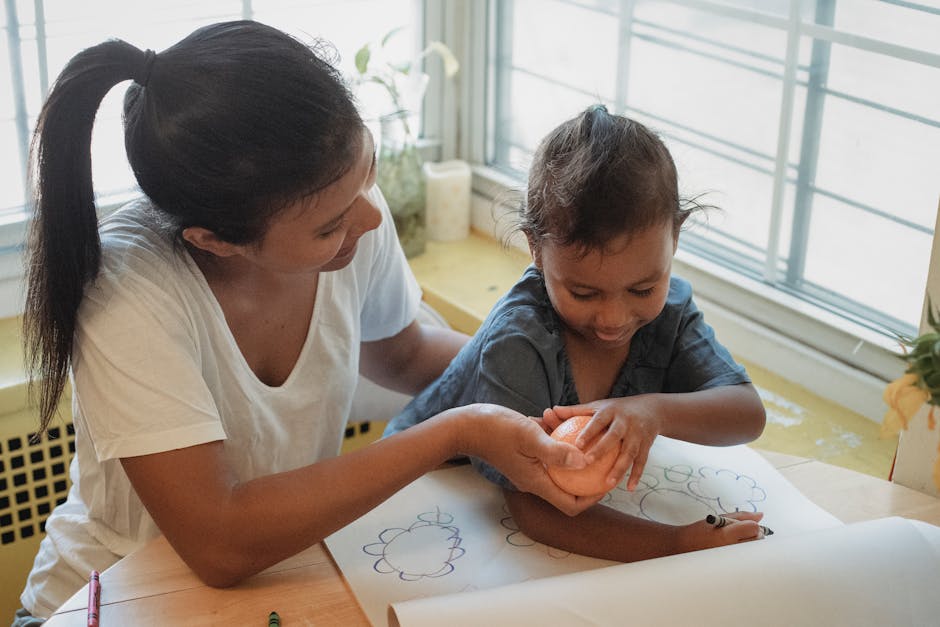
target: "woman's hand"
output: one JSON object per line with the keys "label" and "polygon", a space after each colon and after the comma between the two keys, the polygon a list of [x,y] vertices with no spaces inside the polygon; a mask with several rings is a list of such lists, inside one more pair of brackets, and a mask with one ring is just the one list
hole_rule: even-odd
{"label": "woman's hand", "polygon": [[[603,456],[608,450],[615,449],[620,451],[607,479],[608,486],[612,489],[630,469],[630,475],[626,487],[630,491],[634,490],[639,482],[648,459],[649,451],[656,437],[662,430],[662,423],[652,395],[637,395],[627,397],[608,399],[572,406],[558,406],[545,410],[541,421],[546,428],[553,429],[566,419],[581,415],[594,415],[576,440],[576,445],[582,449],[587,456],[588,463]],[[599,434],[601,436],[589,449],[585,449]]]}
{"label": "woman's hand", "polygon": [[578,514],[597,502],[602,495],[590,497],[577,497],[561,490],[550,478],[545,469],[545,465],[564,466],[571,468],[583,468],[587,463],[584,453],[575,447],[552,439],[538,421],[501,406],[486,404],[476,404],[449,411],[460,412],[463,417],[460,432],[460,452],[482,458],[500,470],[519,490],[537,495],[570,516]]}

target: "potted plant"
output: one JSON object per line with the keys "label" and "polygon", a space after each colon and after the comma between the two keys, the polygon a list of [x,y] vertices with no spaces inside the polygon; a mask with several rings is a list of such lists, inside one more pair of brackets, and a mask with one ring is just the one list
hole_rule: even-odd
{"label": "potted plant", "polygon": [[426,244],[425,185],[422,169],[423,163],[417,144],[416,115],[430,78],[418,66],[428,55],[437,54],[443,59],[445,77],[449,78],[455,75],[459,68],[458,62],[448,47],[441,42],[433,41],[413,60],[403,63],[393,63],[388,60],[386,48],[390,40],[401,31],[401,27],[388,32],[378,44],[366,43],[355,54],[356,85],[374,84],[382,87],[387,94],[392,109],[379,116],[381,130],[377,160],[377,183],[388,203],[402,247],[407,257],[423,253]]}
{"label": "potted plant", "polygon": [[[915,338],[905,337],[899,338],[905,350],[901,357],[907,364],[904,374],[886,387],[883,397],[888,407],[882,425],[882,436],[887,437],[898,435],[902,430],[909,430],[914,420],[926,420],[927,431],[936,431],[935,409],[940,405],[940,314],[936,313],[928,301],[928,330]],[[932,469],[932,479],[938,491],[940,491],[940,447]]]}

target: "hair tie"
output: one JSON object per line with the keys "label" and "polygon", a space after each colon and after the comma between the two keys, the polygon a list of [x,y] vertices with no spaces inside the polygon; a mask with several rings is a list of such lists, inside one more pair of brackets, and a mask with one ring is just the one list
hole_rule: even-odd
{"label": "hair tie", "polygon": [[131,79],[143,87],[146,87],[149,81],[153,66],[157,55],[153,50],[147,49],[144,53],[143,59],[139,66],[132,73]]}
{"label": "hair tie", "polygon": [[602,112],[608,114],[609,112],[605,104],[595,104],[590,107],[590,111],[595,114]]}

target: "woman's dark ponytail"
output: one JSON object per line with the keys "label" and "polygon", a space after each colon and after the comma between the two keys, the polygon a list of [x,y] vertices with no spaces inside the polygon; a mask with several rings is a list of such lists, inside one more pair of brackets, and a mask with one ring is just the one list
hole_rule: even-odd
{"label": "woman's dark ponytail", "polygon": [[93,124],[101,101],[115,85],[134,76],[144,65],[146,53],[123,41],[113,40],[82,51],[69,62],[53,86],[39,116],[30,151],[30,183],[33,213],[29,236],[26,267],[27,287],[23,325],[26,363],[31,395],[38,405],[41,431],[45,430],[55,414],[67,380],[77,315],[86,285],[97,276],[100,260],[100,244],[92,178],[91,143]]}

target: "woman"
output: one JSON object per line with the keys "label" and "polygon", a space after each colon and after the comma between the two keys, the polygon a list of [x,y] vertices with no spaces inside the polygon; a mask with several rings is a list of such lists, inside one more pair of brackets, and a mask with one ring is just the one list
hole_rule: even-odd
{"label": "woman", "polygon": [[[414,394],[438,376],[466,339],[461,335],[415,323],[420,294],[402,254],[375,179],[374,145],[335,69],[314,50],[271,27],[244,20],[204,27],[159,54],[113,40],[78,53],[62,72],[41,112],[33,145],[36,214],[31,237],[25,323],[28,360],[39,397],[42,428],[48,426],[71,370],[76,443],[70,497],[54,511],[23,596],[24,613],[45,618],[86,582],[90,569],[102,570],[161,532],[198,576],[210,585],[229,586],[321,540],[449,457],[468,453],[488,460],[520,485],[573,514],[589,504],[554,487],[542,463],[585,464],[580,450],[551,441],[537,422],[502,407],[479,405],[448,410],[418,428],[349,455],[337,457],[358,372],[392,389]],[[133,79],[125,98],[125,146],[143,196],[98,224],[91,178],[90,139],[95,114],[103,96],[119,82]]]}

